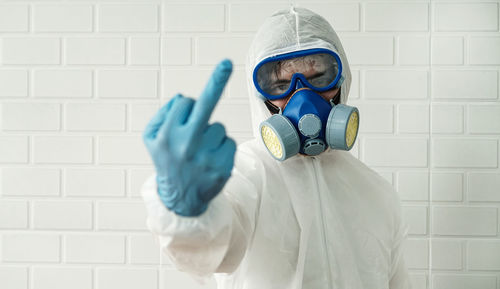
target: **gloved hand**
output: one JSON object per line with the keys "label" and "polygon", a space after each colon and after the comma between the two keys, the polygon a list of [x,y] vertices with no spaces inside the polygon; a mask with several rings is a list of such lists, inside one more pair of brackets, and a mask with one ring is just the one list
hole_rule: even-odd
{"label": "gloved hand", "polygon": [[219,123],[207,124],[210,116],[222,93],[232,71],[232,63],[228,60],[224,60],[216,67],[203,92],[197,101],[178,94],[158,111],[148,124],[143,134],[143,139],[156,167],[158,191],[160,198],[167,208],[182,216],[199,216],[207,209],[208,204],[221,190],[230,176],[233,167],[236,148],[235,142],[227,136],[223,125]]}

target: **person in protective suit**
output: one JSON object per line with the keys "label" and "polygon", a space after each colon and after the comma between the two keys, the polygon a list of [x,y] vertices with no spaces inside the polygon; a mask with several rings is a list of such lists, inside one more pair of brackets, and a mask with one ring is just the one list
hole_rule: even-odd
{"label": "person in protective suit", "polygon": [[390,184],[348,152],[356,139],[359,115],[358,109],[346,105],[351,82],[351,75],[347,59],[338,36],[325,19],[309,10],[300,7],[274,13],[259,29],[249,50],[246,66],[255,139],[236,146],[220,123],[208,124],[209,117],[221,94],[232,70],[231,62],[225,59],[217,66],[204,91],[197,100],[178,95],[158,111],[144,131],[144,141],[152,157],[157,172],[143,184],[142,193],[148,212],[148,227],[158,239],[162,251],[168,255],[177,269],[198,277],[214,276],[220,289],[346,288],[403,289],[411,287],[403,256],[403,244],[407,234],[407,226],[402,220],[400,200]]}

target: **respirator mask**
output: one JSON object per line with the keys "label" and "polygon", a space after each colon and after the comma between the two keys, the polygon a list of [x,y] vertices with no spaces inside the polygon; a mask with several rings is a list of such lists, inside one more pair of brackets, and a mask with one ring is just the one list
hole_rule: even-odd
{"label": "respirator mask", "polygon": [[359,113],[358,108],[341,104],[334,104],[334,98],[327,102],[320,94],[340,87],[343,81],[341,60],[338,54],[329,49],[315,48],[268,57],[261,61],[255,68],[253,74],[253,82],[258,92],[268,101],[282,99],[289,96],[284,107],[260,124],[260,134],[264,144],[272,156],[276,159],[282,161],[299,153],[305,155],[314,156],[320,154],[328,148],[344,150],[350,150],[354,144],[357,136],[359,124]]}

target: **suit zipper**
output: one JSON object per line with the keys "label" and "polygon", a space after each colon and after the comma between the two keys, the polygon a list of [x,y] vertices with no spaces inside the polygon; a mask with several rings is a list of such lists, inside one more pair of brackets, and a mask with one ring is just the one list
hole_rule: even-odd
{"label": "suit zipper", "polygon": [[327,263],[328,273],[327,275],[329,284],[328,288],[332,288],[332,282],[331,275],[332,273],[330,261],[330,256],[327,244],[328,244],[328,241],[326,235],[326,223],[324,219],[325,216],[323,212],[323,206],[322,204],[321,193],[317,175],[318,171],[316,167],[317,163],[317,159],[314,157],[312,157],[313,168],[314,172],[314,179],[316,184],[316,188],[318,193],[319,205],[321,218],[322,228],[322,234],[324,249],[326,253],[327,259]]}

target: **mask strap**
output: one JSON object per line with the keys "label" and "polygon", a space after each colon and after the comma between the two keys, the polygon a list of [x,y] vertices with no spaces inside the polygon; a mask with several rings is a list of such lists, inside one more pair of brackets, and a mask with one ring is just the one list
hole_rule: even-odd
{"label": "mask strap", "polygon": [[336,94],[330,101],[331,104],[338,105],[340,103],[341,89],[340,87],[338,91]]}
{"label": "mask strap", "polygon": [[272,103],[270,100],[265,100],[264,102],[266,106],[271,113],[272,114],[277,114],[281,112],[281,108],[280,108]]}

